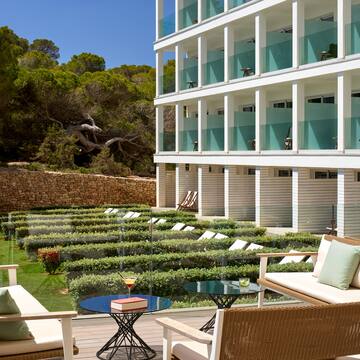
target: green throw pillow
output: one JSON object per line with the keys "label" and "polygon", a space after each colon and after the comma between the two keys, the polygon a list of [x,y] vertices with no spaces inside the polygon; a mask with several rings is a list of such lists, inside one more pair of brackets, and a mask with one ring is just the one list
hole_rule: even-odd
{"label": "green throw pillow", "polygon": [[319,276],[318,281],[321,283],[335,287],[344,290],[348,289],[350,284],[351,283],[360,261],[360,247],[349,245],[333,240],[324,262],[324,264]]}
{"label": "green throw pillow", "polygon": [[[3,341],[24,340],[31,339],[32,337],[27,325],[24,321],[15,321],[13,322],[0,322],[0,340]],[[19,309],[7,289],[0,289],[0,315],[16,314],[20,313]]]}

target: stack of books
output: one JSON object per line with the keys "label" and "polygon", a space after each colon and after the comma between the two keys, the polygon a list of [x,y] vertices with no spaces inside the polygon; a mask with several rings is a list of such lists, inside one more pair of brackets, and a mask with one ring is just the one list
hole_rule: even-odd
{"label": "stack of books", "polygon": [[111,301],[111,307],[113,310],[122,311],[126,311],[137,310],[146,309],[148,305],[148,303],[147,299],[136,297],[128,297],[130,298],[126,298],[114,300]]}

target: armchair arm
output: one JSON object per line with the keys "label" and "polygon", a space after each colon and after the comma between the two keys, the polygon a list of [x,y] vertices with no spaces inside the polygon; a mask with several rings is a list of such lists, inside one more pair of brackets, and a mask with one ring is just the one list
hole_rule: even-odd
{"label": "armchair arm", "polygon": [[16,314],[0,315],[0,322],[22,321],[29,320],[35,320],[56,319],[69,319],[77,317],[77,312],[73,311],[64,311],[62,312],[48,312],[44,313],[28,314]]}
{"label": "armchair arm", "polygon": [[9,285],[10,286],[16,285],[17,283],[17,268],[20,266],[16,264],[11,264],[13,265],[0,265],[0,270],[6,270],[8,271]]}

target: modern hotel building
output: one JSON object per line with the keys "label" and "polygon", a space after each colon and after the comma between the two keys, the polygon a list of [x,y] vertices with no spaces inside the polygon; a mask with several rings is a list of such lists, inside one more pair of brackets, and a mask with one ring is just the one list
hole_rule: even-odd
{"label": "modern hotel building", "polygon": [[256,221],[257,225],[271,227],[291,227],[295,231],[325,232],[327,227],[336,222],[339,236],[360,236],[360,0],[156,0],[156,40],[155,44],[157,77],[156,98],[156,130],[157,206],[175,208],[189,191],[198,191],[197,208],[200,216],[223,216],[241,220]]}

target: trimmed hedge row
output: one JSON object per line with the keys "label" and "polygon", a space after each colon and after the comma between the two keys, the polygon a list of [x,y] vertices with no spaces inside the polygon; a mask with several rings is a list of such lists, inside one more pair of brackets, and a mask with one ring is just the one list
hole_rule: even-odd
{"label": "trimmed hedge row", "polygon": [[[192,269],[183,269],[174,271],[160,272],[147,272],[140,274],[136,283],[135,292],[140,293],[147,293],[151,292],[159,296],[174,297],[185,295],[184,284],[188,282],[197,281],[219,279],[236,280],[242,277],[248,277],[253,281],[257,280],[259,272],[259,265],[244,265],[242,266],[215,267],[210,269],[202,269],[198,268]],[[69,285],[70,293],[77,308],[79,307],[79,302],[86,297],[122,293],[127,293],[121,276],[117,273],[102,275],[85,275],[71,281]],[[269,265],[269,271],[293,272],[298,271],[311,271],[313,265],[305,263],[294,264],[293,263],[284,265],[275,264]]]}
{"label": "trimmed hedge row", "polygon": [[[120,242],[95,244],[75,245],[66,246],[59,249],[61,262],[78,260],[85,258],[92,259],[97,259],[105,257],[126,256],[139,255],[152,253],[157,254],[186,252],[216,250],[227,250],[234,242],[236,238],[227,238],[220,241],[216,239],[205,239],[200,241],[188,239],[169,239],[160,241]],[[264,245],[273,248],[299,247],[312,246],[317,248],[319,244],[319,237],[304,235],[300,234],[296,237],[279,236],[275,237],[263,236],[255,238],[253,237],[242,237],[241,239],[249,242],[255,242],[260,245]]]}
{"label": "trimmed hedge row", "polygon": [[[121,269],[121,271],[141,273],[155,269],[161,271],[166,271],[182,269],[201,268],[209,268],[221,266],[239,266],[249,264],[255,264],[259,262],[257,255],[259,250],[250,251],[240,250],[233,251],[225,250],[208,250],[205,252],[169,253],[164,254],[109,257],[98,259],[85,259],[67,262],[62,265],[68,280],[90,273],[104,273],[115,272]],[[274,252],[280,250],[275,248],[266,248],[265,252]],[[297,250],[304,251],[316,251],[316,248],[305,248]],[[280,261],[281,257],[275,261]]]}

